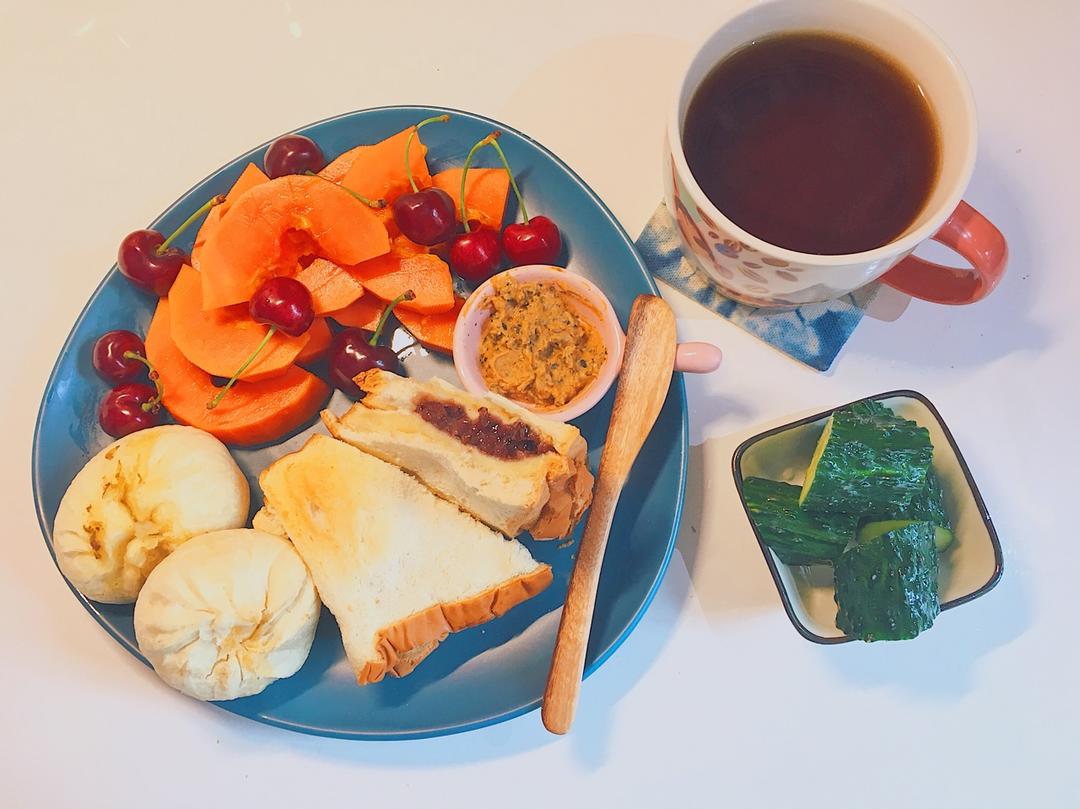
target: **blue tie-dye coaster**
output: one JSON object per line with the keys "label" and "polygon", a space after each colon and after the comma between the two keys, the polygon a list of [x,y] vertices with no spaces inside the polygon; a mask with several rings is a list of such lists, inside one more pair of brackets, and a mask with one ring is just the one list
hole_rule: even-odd
{"label": "blue tie-dye coaster", "polygon": [[703,305],[795,359],[821,371],[827,371],[862,318],[866,308],[878,288],[872,284],[838,299],[823,303],[806,305],[792,310],[779,310],[754,307],[738,303],[721,295],[707,279],[682,253],[678,232],[665,204],[661,202],[636,241],[636,245],[646,264],[654,275]]}

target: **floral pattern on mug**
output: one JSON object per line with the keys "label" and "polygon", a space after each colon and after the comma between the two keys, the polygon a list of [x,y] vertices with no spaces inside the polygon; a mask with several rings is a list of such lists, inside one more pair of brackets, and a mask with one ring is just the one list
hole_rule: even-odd
{"label": "floral pattern on mug", "polygon": [[[706,271],[702,260],[692,257],[672,213],[674,209],[668,187],[669,203],[660,205],[636,242],[639,252],[654,275],[707,308],[797,359],[819,370],[827,369],[859,320],[873,288],[824,303],[804,305],[796,297],[782,292],[756,293],[747,288],[743,294],[747,304],[739,303],[723,292],[728,286],[744,289],[745,277],[731,271],[732,259],[725,257]],[[798,293],[801,287],[795,283],[792,287]]]}
{"label": "floral pattern on mug", "polygon": [[752,292],[765,293],[769,291],[768,287],[760,286],[768,283],[767,279],[760,274],[751,269],[745,264],[738,269],[745,276],[759,283],[747,285]]}
{"label": "floral pattern on mug", "polygon": [[700,267],[703,273],[725,297],[756,307],[789,307],[844,294],[842,290],[833,290],[822,284],[809,284],[802,275],[808,268],[799,264],[774,257],[737,239],[695,202],[680,177],[673,156],[668,154],[670,172],[665,179],[668,201],[685,251]]}
{"label": "floral pattern on mug", "polygon": [[730,239],[724,239],[723,241],[714,243],[714,247],[715,251],[723,255],[733,258],[738,258],[740,250],[740,243]]}
{"label": "floral pattern on mug", "polygon": [[720,226],[703,211],[700,206],[695,205],[695,209],[700,219],[710,228],[715,231],[720,230]]}

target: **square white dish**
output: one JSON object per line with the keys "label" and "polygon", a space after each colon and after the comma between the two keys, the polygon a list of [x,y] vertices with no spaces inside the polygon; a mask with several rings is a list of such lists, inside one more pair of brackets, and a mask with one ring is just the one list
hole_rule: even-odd
{"label": "square white dish", "polygon": [[[873,395],[857,401],[877,400],[928,430],[934,447],[933,466],[942,483],[947,510],[954,523],[955,543],[940,559],[939,594],[942,611],[964,604],[988,592],[998,583],[1004,570],[1000,543],[988,511],[959,448],[936,408],[926,397],[916,391],[902,390]],[[733,475],[742,499],[744,479],[758,477],[800,485],[823,427],[831,413],[847,405],[843,405],[760,433],[741,443],[733,457]],[[832,569],[826,565],[790,566],[782,563],[766,545],[750,520],[786,611],[795,628],[809,641],[825,644],[840,643],[853,640],[837,628]]]}

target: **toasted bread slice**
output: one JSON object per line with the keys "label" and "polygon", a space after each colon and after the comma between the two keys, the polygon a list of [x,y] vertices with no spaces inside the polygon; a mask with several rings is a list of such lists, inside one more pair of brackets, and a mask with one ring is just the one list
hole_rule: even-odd
{"label": "toasted bread slice", "polygon": [[276,523],[284,530],[309,568],[322,601],[337,618],[346,651],[360,685],[379,681],[389,672],[400,675],[409,671],[449,633],[493,619],[546,588],[552,579],[551,567],[534,561],[525,546],[504,538],[447,502],[440,499],[412,477],[392,465],[328,436],[315,435],[298,451],[282,457],[262,472],[260,480],[268,511],[258,521],[263,530]]}
{"label": "toasted bread slice", "polygon": [[[327,410],[321,416],[331,434],[411,473],[439,495],[457,504],[486,524],[512,537],[528,530],[536,539],[562,538],[570,534],[591,501],[593,478],[586,463],[586,442],[575,427],[539,416],[497,395],[474,396],[438,379],[418,381],[376,369],[360,374],[355,380],[366,396],[339,418]],[[461,436],[464,420],[476,420],[483,410],[509,434],[526,437],[524,451],[498,453],[504,446],[478,448],[478,442]],[[456,407],[458,424],[440,424],[420,412],[431,404]]]}
{"label": "toasted bread slice", "polygon": [[[398,652],[397,658],[386,672],[396,677],[403,677],[410,673],[432,652],[438,647],[440,640],[434,640],[408,650]],[[281,522],[269,507],[264,506],[255,514],[252,524],[254,529],[279,536],[288,538],[288,534]]]}

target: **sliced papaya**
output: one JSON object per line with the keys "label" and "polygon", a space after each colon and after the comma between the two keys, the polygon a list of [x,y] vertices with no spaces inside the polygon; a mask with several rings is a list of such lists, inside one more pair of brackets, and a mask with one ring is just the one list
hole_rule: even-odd
{"label": "sliced papaya", "polygon": [[[209,310],[202,309],[200,273],[188,266],[183,266],[168,294],[172,313],[171,335],[174,342],[187,359],[206,373],[228,378],[243,364],[264,338],[268,327],[251,318],[246,304]],[[292,337],[278,331],[270,340],[240,378],[252,382],[282,374],[291,366],[310,339],[308,334]]]}
{"label": "sliced papaya", "polygon": [[407,237],[400,233],[391,240],[391,249],[388,254],[392,253],[402,257],[412,256],[431,252],[432,248],[413,242]]}
{"label": "sliced papaya", "polygon": [[336,183],[340,183],[347,173],[359,155],[365,150],[371,147],[368,145],[359,145],[341,154],[320,171],[318,172],[319,176],[332,182]]}
{"label": "sliced papaya", "polygon": [[327,313],[327,317],[342,325],[372,331],[376,328],[377,322],[387,303],[373,295],[367,295],[358,299],[348,306],[342,309]]}
{"label": "sliced papaya", "polygon": [[244,170],[227,193],[224,202],[210,209],[197,234],[191,254],[193,268],[199,269],[199,260],[202,247],[209,233],[214,229],[226,212],[233,201],[243,193],[252,187],[270,181],[266,174],[253,163],[248,163]]}
{"label": "sliced papaya", "polygon": [[348,306],[363,295],[364,289],[360,281],[334,263],[325,258],[315,258],[312,262],[298,271],[295,278],[305,285],[311,293],[315,313],[319,315]]}
{"label": "sliced papaya", "polygon": [[327,352],[331,345],[333,336],[325,318],[317,316],[305,334],[310,338],[297,356],[295,362],[300,365],[306,365],[321,359]]}
{"label": "sliced papaya", "polygon": [[[416,128],[410,127],[378,143],[357,151],[350,167],[340,182],[343,186],[371,199],[384,199],[389,203],[411,188],[405,166],[405,150],[408,137]],[[419,189],[431,186],[431,178],[426,162],[426,149],[418,133],[413,139],[409,154],[411,173]]]}
{"label": "sliced papaya", "polygon": [[315,376],[293,365],[282,375],[259,382],[238,382],[212,411],[206,405],[220,389],[214,385],[209,375],[188,361],[172,340],[169,300],[163,297],[159,302],[145,340],[148,359],[159,372],[164,391],[163,404],[177,422],[203,429],[230,445],[254,445],[278,440],[314,417],[330,394],[330,388]]}
{"label": "sliced papaya", "polygon": [[353,265],[389,251],[389,238],[385,227],[370,208],[336,185],[316,176],[288,175],[255,186],[240,194],[221,218],[220,223],[209,232],[200,252],[204,308],[211,309],[248,301],[264,280],[279,275],[295,275],[300,256],[312,254],[327,258],[339,265]]}
{"label": "sliced papaya", "polygon": [[227,203],[223,203],[210,210],[203,222],[196,236],[191,253],[191,265],[198,271],[202,265],[202,253],[206,240],[211,232],[217,228],[228,206]]}
{"label": "sliced papaya", "polygon": [[[365,150],[372,148],[368,145],[360,145],[344,153],[325,167],[322,171],[318,172],[319,176],[332,182],[340,184],[359,155]],[[375,209],[376,214],[385,226],[391,239],[397,236],[400,232],[393,218],[391,206],[387,206],[380,209]]]}
{"label": "sliced papaya", "polygon": [[230,189],[226,195],[225,204],[227,205],[233,203],[238,197],[251,188],[266,182],[269,182],[270,178],[254,163],[248,163],[246,167]]}
{"label": "sliced papaya", "polygon": [[446,262],[400,235],[394,240],[392,250],[384,255],[345,269],[376,297],[389,301],[411,288],[415,297],[411,300],[401,302],[399,306],[420,313],[436,313],[448,311],[454,307],[453,279]]}
{"label": "sliced papaya", "polygon": [[375,210],[376,215],[386,228],[389,239],[392,241],[402,234],[393,216],[392,209],[388,204],[385,208]]}
{"label": "sliced papaya", "polygon": [[452,353],[455,324],[461,309],[465,302],[463,298],[455,298],[453,307],[450,311],[434,314],[422,314],[402,309],[400,305],[394,309],[395,315],[405,328],[427,348],[446,353]]}
{"label": "sliced papaya", "polygon": [[[509,188],[509,176],[504,169],[471,167],[466,177],[465,202],[468,218],[496,230],[501,230]],[[454,200],[459,219],[465,220],[460,210],[460,199],[462,168],[451,168],[433,175],[432,180],[434,186],[443,190]]]}

